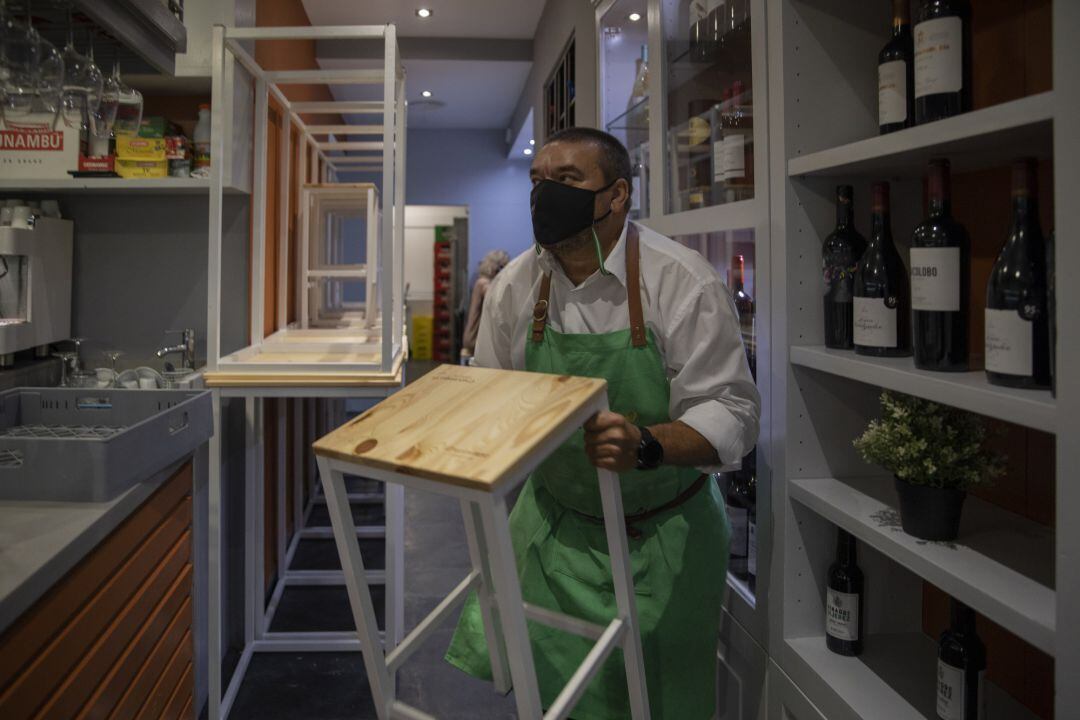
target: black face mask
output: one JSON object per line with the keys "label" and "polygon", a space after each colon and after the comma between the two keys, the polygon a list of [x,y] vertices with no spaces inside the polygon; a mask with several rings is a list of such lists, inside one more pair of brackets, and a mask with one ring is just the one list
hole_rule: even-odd
{"label": "black face mask", "polygon": [[542,180],[533,187],[531,195],[532,219],[535,239],[541,246],[550,247],[587,229],[606,218],[613,211],[609,210],[598,218],[593,217],[596,195],[609,189],[616,183],[617,179],[602,188],[594,190],[567,185],[551,180]]}

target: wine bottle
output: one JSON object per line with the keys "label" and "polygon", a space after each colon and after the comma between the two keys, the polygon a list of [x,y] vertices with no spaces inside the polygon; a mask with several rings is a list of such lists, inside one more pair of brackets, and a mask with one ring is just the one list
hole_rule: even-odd
{"label": "wine bottle", "polygon": [[1035,164],[1030,159],[1014,162],[1012,195],[1013,217],[1008,237],[999,253],[991,272],[987,289],[985,317],[985,365],[989,382],[993,384],[1025,388],[1046,388],[1050,385],[1049,332],[1046,279],[1046,247],[1039,223],[1036,199]]}
{"label": "wine bottle", "polygon": [[728,201],[750,199],[754,194],[753,127],[753,110],[751,93],[746,89],[742,82],[737,80],[731,85],[731,104],[729,108],[729,120],[723,138],[722,174],[725,188],[725,196]]}
{"label": "wine bottle", "polygon": [[718,62],[723,54],[724,24],[724,18],[727,4],[729,0],[706,0],[706,24],[707,50],[704,54],[704,59],[709,62]]}
{"label": "wine bottle", "polygon": [[688,11],[689,37],[689,58],[694,61],[700,61],[704,59],[706,51],[707,35],[707,15],[706,0],[690,0]]}
{"label": "wine bottle", "polygon": [[889,211],[889,183],[880,182],[873,185],[873,200],[871,220],[872,231],[868,245],[857,268],[854,280],[854,313],[853,336],[856,353],[864,355],[897,357],[911,355],[910,320],[910,298],[908,274],[893,241]]}
{"label": "wine bottle", "polygon": [[970,12],[966,0],[922,0],[914,30],[914,71],[915,123],[920,124],[953,116],[971,110],[971,47]]}
{"label": "wine bottle", "polygon": [[731,290],[739,321],[741,335],[748,361],[753,369],[754,363],[754,300],[745,292],[745,258],[743,254],[734,255],[732,263],[732,285]]}
{"label": "wine bottle", "polygon": [[927,179],[929,216],[914,230],[910,255],[911,277],[911,302],[913,313],[913,347],[916,368],[938,371],[965,371],[968,367],[968,350],[970,242],[966,229],[951,217],[949,161],[943,159],[930,162]]}
{"label": "wine bottle", "polygon": [[850,349],[854,348],[853,333],[853,302],[854,276],[858,263],[866,248],[866,241],[855,229],[853,217],[853,190],[851,185],[837,186],[837,221],[835,230],[825,239],[822,254],[824,289],[825,346],[829,348]]}
{"label": "wine bottle", "polygon": [[749,550],[748,542],[749,536],[749,509],[746,497],[744,468],[727,474],[727,480],[728,484],[725,499],[726,511],[731,532],[729,550],[729,571],[737,577],[744,579],[746,575]]}
{"label": "wine bottle", "polygon": [[829,568],[826,598],[826,641],[828,649],[840,655],[855,656],[861,654],[863,647],[862,624],[864,580],[862,570],[857,566],[855,538],[843,529],[838,529],[836,560]]}
{"label": "wine bottle", "polygon": [[892,35],[879,54],[878,63],[879,95],[879,132],[884,134],[908,127],[913,123],[914,87],[914,49],[909,17],[908,0],[893,0],[893,12]]}
{"label": "wine bottle", "polygon": [[983,720],[985,716],[984,675],[986,667],[986,648],[976,634],[974,611],[956,600],[951,601],[951,627],[940,636],[938,652],[936,716],[942,720]]}

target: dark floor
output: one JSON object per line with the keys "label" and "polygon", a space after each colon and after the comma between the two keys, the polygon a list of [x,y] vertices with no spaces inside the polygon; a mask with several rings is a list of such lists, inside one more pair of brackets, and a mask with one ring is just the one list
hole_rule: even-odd
{"label": "dark floor", "polygon": [[[234,720],[346,720],[365,720],[376,717],[360,653],[264,653],[254,655],[230,715]],[[405,616],[407,633],[469,572],[468,554],[458,500],[406,491],[405,570]],[[398,699],[438,717],[453,720],[507,719],[516,717],[512,696],[498,696],[490,683],[479,681],[447,665],[442,659],[457,617],[446,622],[398,673]],[[272,630],[345,630],[353,627],[344,587],[292,587],[283,596],[273,622]],[[329,569],[340,568],[333,540],[310,540],[301,541],[294,558],[293,568]],[[383,540],[360,540],[367,568],[383,567]],[[367,523],[382,522],[382,515],[371,505],[354,507],[354,518]],[[328,526],[326,511],[315,506],[309,526]],[[381,626],[382,588],[372,588]],[[374,488],[357,487],[353,481],[350,492],[367,492]],[[423,373],[413,371],[411,380]]]}

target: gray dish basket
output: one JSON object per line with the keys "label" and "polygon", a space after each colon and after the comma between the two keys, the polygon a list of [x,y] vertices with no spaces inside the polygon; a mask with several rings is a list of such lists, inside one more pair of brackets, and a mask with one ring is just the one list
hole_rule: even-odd
{"label": "gray dish basket", "polygon": [[213,434],[211,391],[41,388],[17,388],[0,393],[0,500],[20,500],[86,502],[106,502],[195,450]]}

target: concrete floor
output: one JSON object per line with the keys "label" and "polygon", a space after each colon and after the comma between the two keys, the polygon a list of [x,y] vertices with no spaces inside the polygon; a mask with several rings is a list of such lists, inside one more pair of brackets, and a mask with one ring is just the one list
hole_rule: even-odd
{"label": "concrete floor", "polygon": [[[230,716],[234,720],[367,720],[376,716],[360,653],[275,653],[254,655]],[[405,608],[406,632],[416,625],[469,571],[468,553],[458,501],[449,498],[406,492],[405,570]],[[490,683],[479,681],[446,664],[442,659],[456,621],[456,616],[444,624],[397,674],[400,700],[448,720],[501,720],[516,717],[512,696],[498,696]],[[344,587],[293,588],[284,595],[274,620],[274,630],[345,630],[354,628]],[[324,569],[340,567],[333,541],[305,540],[294,557],[293,568]],[[382,567],[383,541],[362,541],[362,551],[370,567]],[[381,508],[354,507],[354,516],[371,523]],[[327,526],[329,522],[323,509],[315,507],[309,524]],[[410,367],[412,380],[431,367]],[[381,606],[381,596],[374,597],[377,607]]]}

